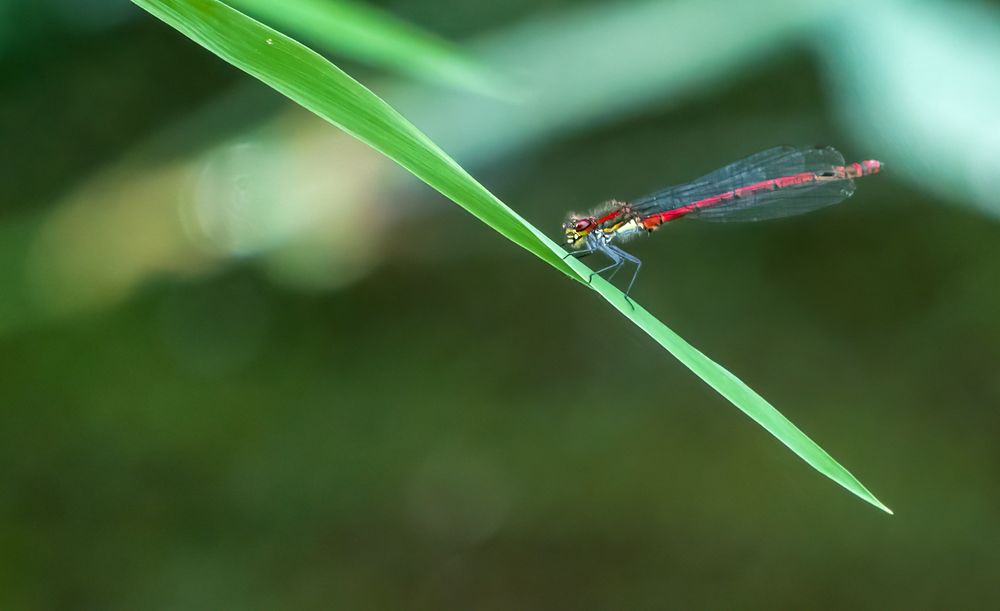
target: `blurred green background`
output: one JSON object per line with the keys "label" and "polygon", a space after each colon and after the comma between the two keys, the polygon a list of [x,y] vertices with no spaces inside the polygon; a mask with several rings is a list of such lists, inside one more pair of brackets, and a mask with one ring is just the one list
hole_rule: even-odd
{"label": "blurred green background", "polygon": [[647,263],[634,295],[652,312],[768,398],[897,511],[884,516],[817,475],[590,292],[549,269],[362,145],[212,56],[132,5],[115,0],[0,2],[0,188],[0,360],[0,609],[687,609],[998,608],[1000,562],[1000,320],[1000,3],[662,0],[631,3],[382,1],[379,14],[434,33],[516,85],[513,102],[464,91],[461,80],[300,34],[405,114],[526,218],[556,234],[566,212],[684,182],[749,153],[780,144],[832,144],[852,160],[880,158],[886,174],[864,180],[848,203],[812,215],[768,223],[725,226],[681,222],[631,249]]}

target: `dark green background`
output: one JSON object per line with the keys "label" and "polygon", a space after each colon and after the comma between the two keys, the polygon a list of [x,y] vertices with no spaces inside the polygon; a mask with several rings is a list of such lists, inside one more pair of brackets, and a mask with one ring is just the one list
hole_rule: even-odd
{"label": "dark green background", "polygon": [[[339,291],[298,291],[277,287],[252,265],[235,262],[210,274],[154,279],[126,302],[86,315],[25,323],[0,338],[0,605],[1,609],[839,609],[994,608],[1000,604],[1000,452],[996,443],[1000,397],[1000,223],[922,193],[894,178],[890,158],[884,175],[862,181],[849,203],[808,216],[758,225],[679,224],[630,249],[647,262],[634,295],[666,323],[755,388],[849,468],[897,513],[886,517],[810,470],[596,297],[508,243],[427,188],[412,193],[434,213],[412,217],[373,272]],[[130,5],[89,26],[42,5],[9,3],[21,22],[2,46],[0,219],[12,237],[22,219],[45,214],[86,177],[245,77]],[[689,179],[745,154],[780,143],[830,143],[855,160],[880,155],[855,145],[832,118],[819,68],[808,54],[792,50],[721,90],[690,96],[681,107],[648,108],[612,123],[564,136],[476,171],[501,198],[554,236],[565,211]],[[456,40],[522,18],[543,7],[521,1],[450,15],[444,4],[427,1],[387,9]],[[276,94],[263,93],[253,107],[197,135],[207,142],[284,106]],[[343,61],[364,82],[372,71]],[[16,284],[1,290],[5,299],[18,299]]]}

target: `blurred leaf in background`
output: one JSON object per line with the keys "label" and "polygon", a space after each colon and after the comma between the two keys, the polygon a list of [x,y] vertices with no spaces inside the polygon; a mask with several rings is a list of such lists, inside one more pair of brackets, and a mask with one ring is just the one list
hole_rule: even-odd
{"label": "blurred leaf in background", "polygon": [[301,32],[330,50],[438,83],[493,96],[510,97],[509,87],[501,86],[502,77],[485,64],[475,59],[467,52],[369,5],[348,0],[287,0],[279,4],[265,0],[233,0],[230,5],[275,26],[291,28],[292,33]]}
{"label": "blurred leaf in background", "polygon": [[824,54],[838,117],[859,141],[883,152],[897,165],[900,175],[916,187],[952,203],[975,208],[994,217],[1000,217],[1000,198],[995,179],[1000,162],[1000,99],[1000,9],[976,3],[910,2],[887,0],[867,6],[865,18],[841,24],[831,24],[829,38],[817,46]]}

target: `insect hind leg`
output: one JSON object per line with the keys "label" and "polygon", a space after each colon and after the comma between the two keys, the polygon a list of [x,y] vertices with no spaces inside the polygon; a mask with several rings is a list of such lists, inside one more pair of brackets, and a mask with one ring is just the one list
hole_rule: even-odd
{"label": "insect hind leg", "polygon": [[642,265],[641,260],[637,257],[628,253],[616,246],[610,246],[609,249],[612,250],[619,260],[619,267],[627,261],[636,265],[635,270],[631,279],[624,293],[626,300],[631,304],[630,294]]}
{"label": "insect hind leg", "polygon": [[[612,260],[611,264],[596,271],[593,271],[588,278],[588,283],[589,285],[595,275],[599,276],[605,272],[614,269],[615,271],[623,265],[624,261],[614,248],[606,245],[601,247],[598,247],[594,250],[598,250],[607,256]],[[613,277],[614,272],[612,272]]]}

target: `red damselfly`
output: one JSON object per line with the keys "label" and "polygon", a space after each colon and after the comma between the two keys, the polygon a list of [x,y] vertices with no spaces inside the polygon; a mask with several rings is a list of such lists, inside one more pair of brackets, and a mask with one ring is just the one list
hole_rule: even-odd
{"label": "red damselfly", "polygon": [[640,235],[646,235],[675,219],[690,218],[716,222],[743,222],[773,219],[801,214],[840,202],[851,196],[855,188],[854,179],[879,172],[883,165],[874,159],[846,165],[843,156],[832,147],[798,147],[782,146],[763,151],[719,169],[690,183],[670,187],[630,202],[611,200],[589,216],[571,215],[563,225],[567,245],[576,250],[566,256],[583,256],[595,253],[605,254],[613,263],[591,274],[601,274],[610,271],[609,280],[628,261],[635,265],[635,271],[626,291],[626,297],[631,290],[641,266],[639,259],[621,249],[618,245]]}

